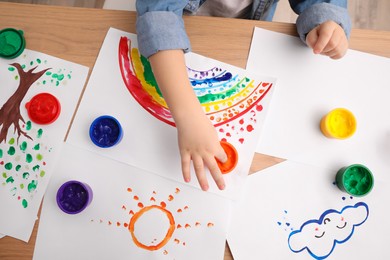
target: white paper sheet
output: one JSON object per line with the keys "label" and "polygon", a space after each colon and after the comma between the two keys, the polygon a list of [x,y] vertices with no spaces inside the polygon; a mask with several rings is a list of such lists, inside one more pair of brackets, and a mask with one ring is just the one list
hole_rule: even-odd
{"label": "white paper sheet", "polygon": [[[159,104],[165,102],[148,82],[153,81],[147,67],[147,62],[138,56],[136,35],[128,33],[111,28],[108,32],[91,75],[89,82],[68,137],[68,141],[75,145],[128,164],[135,166],[176,181],[184,183],[181,170],[180,155],[178,149],[176,129],[172,124],[169,111]],[[197,95],[205,99],[210,98],[217,100],[204,103],[204,110],[214,124],[221,139],[225,139],[234,145],[238,152],[239,158],[236,168],[230,173],[225,175],[226,189],[220,192],[209,174],[208,179],[211,191],[232,198],[239,196],[241,187],[249,170],[255,148],[259,138],[275,82],[273,78],[250,75],[243,70],[190,52],[186,57],[188,72]],[[114,116],[121,124],[124,132],[121,142],[116,146],[103,149],[96,146],[92,143],[88,134],[90,125],[95,118],[104,114]],[[151,94],[128,91],[140,82],[147,89],[152,89]],[[190,184],[194,187],[200,187],[196,178],[193,173]],[[122,48],[129,48],[129,42],[132,56],[128,58],[128,51]],[[156,99],[152,102],[146,102],[151,96]],[[138,78],[130,79],[135,72]],[[228,93],[237,88],[237,92]]]}
{"label": "white paper sheet", "polygon": [[[335,169],[355,163],[365,164],[370,169],[378,179],[386,176],[390,170],[390,122],[389,118],[390,104],[388,100],[390,93],[390,79],[388,75],[390,67],[390,59],[348,49],[346,56],[339,60],[332,60],[326,56],[316,55],[296,37],[289,36],[256,28],[254,33],[247,65],[247,69],[253,72],[260,71],[278,78],[278,86],[275,90],[265,126],[257,151],[278,157],[315,165],[331,169]],[[351,138],[343,140],[331,139],[324,136],[319,127],[321,118],[333,109],[343,107],[349,110],[355,115],[357,122],[357,131]]]}
{"label": "white paper sheet", "polygon": [[[214,194],[203,192],[193,188],[147,172],[137,168],[110,159],[66,143],[62,152],[61,158],[56,166],[56,174],[51,181],[44,199],[34,256],[34,260],[59,259],[199,259],[222,259],[224,254],[227,228],[230,210],[230,201]],[[61,211],[56,203],[56,192],[62,184],[71,179],[80,181],[89,185],[93,192],[93,199],[90,205],[81,213],[74,215],[69,215]],[[153,250],[140,247],[135,241],[139,241],[145,246],[149,247],[156,246],[167,236],[169,227],[168,217],[161,211],[162,207],[170,213],[174,223],[174,231],[165,244]],[[152,213],[139,215],[140,211],[153,205],[159,208]],[[139,216],[134,229],[135,239],[131,236],[130,225],[137,214]]]}
{"label": "white paper sheet", "polygon": [[[41,201],[47,185],[53,172],[52,168],[59,153],[86,79],[89,68],[41,53],[29,50],[25,50],[21,56],[12,60],[0,59],[1,83],[0,94],[0,130],[7,134],[0,144],[0,167],[1,171],[0,200],[0,232],[27,242],[31,234]],[[36,95],[41,93],[50,93],[58,99],[61,107],[61,111],[57,120],[50,124],[40,125],[31,121],[27,113],[26,104]],[[46,71],[37,79],[33,81],[33,74]],[[14,63],[19,64],[24,72],[18,72],[17,67]],[[23,87],[19,87],[19,82],[28,82]],[[12,104],[17,104],[20,101],[20,105],[12,108]],[[25,87],[26,94],[21,91]],[[14,101],[7,103],[8,100]]]}
{"label": "white paper sheet", "polygon": [[[228,234],[228,243],[235,260],[259,259],[386,259],[390,257],[387,241],[387,235],[390,231],[390,227],[386,224],[388,219],[390,198],[389,179],[383,180],[375,180],[373,190],[367,195],[363,197],[353,197],[342,191],[334,184],[336,174],[334,171],[295,162],[286,161],[249,176],[247,180],[244,197],[240,202],[233,205],[232,213],[232,219]],[[317,220],[322,224],[315,224]]]}

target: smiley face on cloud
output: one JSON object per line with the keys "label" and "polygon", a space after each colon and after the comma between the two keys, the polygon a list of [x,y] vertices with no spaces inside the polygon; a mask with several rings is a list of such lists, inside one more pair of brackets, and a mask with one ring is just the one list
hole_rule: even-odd
{"label": "smiley face on cloud", "polygon": [[288,240],[288,244],[291,251],[298,253],[306,250],[314,259],[325,259],[332,253],[337,244],[341,244],[344,243],[350,239],[354,233],[356,227],[364,223],[368,217],[369,213],[368,205],[363,202],[359,202],[354,205],[350,205],[345,207],[339,211],[332,209],[327,210],[321,215],[319,219],[315,219],[309,220],[302,224],[299,230],[295,230],[290,233]]}

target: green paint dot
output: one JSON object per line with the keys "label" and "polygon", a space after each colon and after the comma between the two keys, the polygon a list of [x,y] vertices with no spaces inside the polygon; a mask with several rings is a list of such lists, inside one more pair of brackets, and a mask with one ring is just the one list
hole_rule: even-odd
{"label": "green paint dot", "polygon": [[33,170],[34,172],[40,169],[40,167],[41,166],[37,165],[33,167]]}
{"label": "green paint dot", "polygon": [[23,207],[26,208],[27,208],[28,204],[28,202],[24,199],[23,198],[22,203]]}
{"label": "green paint dot", "polygon": [[14,181],[13,177],[11,176],[6,179],[6,183],[13,183]]}
{"label": "green paint dot", "polygon": [[28,172],[24,172],[23,175],[23,179],[28,179],[30,175]]}
{"label": "green paint dot", "polygon": [[68,79],[71,79],[73,77],[69,74],[67,75]]}
{"label": "green paint dot", "polygon": [[31,130],[32,125],[31,121],[27,121],[26,126],[26,130]]}
{"label": "green paint dot", "polygon": [[33,159],[32,155],[30,154],[26,154],[26,161],[27,163],[31,163]]}
{"label": "green paint dot", "polygon": [[20,184],[20,189],[24,189],[24,184],[22,184],[24,183]]}
{"label": "green paint dot", "polygon": [[21,69],[25,69],[26,67],[26,65],[24,63],[21,67],[23,68]]}
{"label": "green paint dot", "polygon": [[38,64],[41,64],[41,60],[39,58],[36,60]]}
{"label": "green paint dot", "polygon": [[36,158],[39,162],[40,161],[43,159],[43,155],[39,154],[37,154]]}
{"label": "green paint dot", "polygon": [[3,154],[3,152],[1,148],[0,150],[0,158],[2,158]]}
{"label": "green paint dot", "polygon": [[13,166],[11,162],[8,163],[4,165],[6,166],[3,166],[6,168],[4,169],[11,170]]}
{"label": "green paint dot", "polygon": [[45,175],[45,171],[43,169],[40,173],[40,177],[44,177]]}
{"label": "green paint dot", "polygon": [[32,180],[28,185],[28,187],[27,188],[30,193],[34,191],[36,188],[38,183],[34,180]]}
{"label": "green paint dot", "polygon": [[13,138],[12,137],[8,143],[11,145],[13,145],[15,143],[15,139]]}
{"label": "green paint dot", "polygon": [[46,80],[43,80],[42,84],[43,83],[44,86],[46,84]]}
{"label": "green paint dot", "polygon": [[40,144],[36,144],[33,148],[35,150],[40,150]]}
{"label": "green paint dot", "polygon": [[21,167],[21,165],[17,165],[15,168],[16,171],[19,171]]}
{"label": "green paint dot", "polygon": [[14,155],[16,151],[14,147],[12,146],[10,146],[8,152],[7,153],[12,156],[13,155]]}
{"label": "green paint dot", "polygon": [[56,81],[56,86],[59,86],[60,82],[58,81]]}
{"label": "green paint dot", "polygon": [[7,173],[5,172],[2,173],[3,178],[7,178]]}
{"label": "green paint dot", "polygon": [[52,73],[53,72],[47,71],[45,74],[48,76],[50,76]]}
{"label": "green paint dot", "polygon": [[15,71],[15,68],[13,67],[9,67],[8,70],[11,71]]}
{"label": "green paint dot", "polygon": [[33,65],[35,63],[32,61],[31,60],[30,65]]}
{"label": "green paint dot", "polygon": [[42,136],[43,132],[42,128],[41,130],[40,128],[37,132],[37,138],[40,138]]}
{"label": "green paint dot", "polygon": [[23,141],[25,142],[22,142],[21,146],[20,144],[20,149],[21,151],[25,151],[27,147],[27,142]]}

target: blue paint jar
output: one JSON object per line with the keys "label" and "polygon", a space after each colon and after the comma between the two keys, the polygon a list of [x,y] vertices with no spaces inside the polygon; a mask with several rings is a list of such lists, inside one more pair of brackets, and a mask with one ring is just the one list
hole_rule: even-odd
{"label": "blue paint jar", "polygon": [[123,134],[122,128],[118,120],[111,116],[107,115],[103,115],[95,119],[92,123],[90,127],[89,134],[92,141],[96,146],[103,148],[108,148],[113,146],[117,144],[121,141]]}

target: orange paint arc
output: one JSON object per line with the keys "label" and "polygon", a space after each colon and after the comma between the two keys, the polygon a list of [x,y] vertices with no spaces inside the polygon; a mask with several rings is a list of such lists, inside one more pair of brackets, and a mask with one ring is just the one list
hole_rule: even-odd
{"label": "orange paint arc", "polygon": [[228,142],[224,141],[220,141],[220,143],[225,152],[227,156],[227,161],[224,163],[223,163],[218,160],[216,160],[219,168],[220,168],[222,174],[226,174],[230,172],[236,167],[238,160],[238,153],[234,146]]}
{"label": "orange paint arc", "polygon": [[[166,209],[156,205],[150,205],[152,206],[145,207],[133,215],[128,226],[128,230],[130,231],[132,238],[135,244],[140,248],[152,251],[158,250],[168,243],[172,236],[174,232],[175,228],[175,223],[174,218],[171,212],[167,210]],[[165,236],[163,240],[156,245],[146,245],[140,242],[137,238],[134,232],[135,225],[138,220],[143,214],[147,212],[152,209],[157,209],[163,212],[167,217],[169,221],[169,227]]]}

